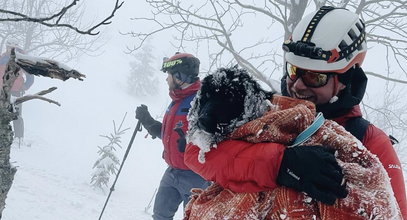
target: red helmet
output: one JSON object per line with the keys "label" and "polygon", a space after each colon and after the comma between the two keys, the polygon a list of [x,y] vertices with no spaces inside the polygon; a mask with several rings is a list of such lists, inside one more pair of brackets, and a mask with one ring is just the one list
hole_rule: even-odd
{"label": "red helmet", "polygon": [[199,71],[199,67],[200,63],[199,59],[192,55],[193,54],[185,53],[181,53],[177,52],[175,55],[168,59],[169,58],[164,58],[163,64],[161,69],[163,72],[167,72],[171,74],[176,78],[181,81],[187,83],[192,83],[199,79],[198,77]]}

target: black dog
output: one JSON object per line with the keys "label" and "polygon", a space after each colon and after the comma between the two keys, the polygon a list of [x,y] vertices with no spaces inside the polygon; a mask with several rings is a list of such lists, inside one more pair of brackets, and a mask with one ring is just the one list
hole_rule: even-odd
{"label": "black dog", "polygon": [[237,127],[249,121],[262,115],[267,108],[265,101],[272,97],[272,92],[267,92],[261,88],[259,84],[251,77],[245,69],[240,69],[236,67],[230,68],[220,68],[213,74],[207,76],[203,79],[201,88],[197,95],[189,113],[189,118],[194,120],[190,124],[190,130],[199,129],[211,134],[215,135],[217,142],[224,138],[224,136],[232,132]]}

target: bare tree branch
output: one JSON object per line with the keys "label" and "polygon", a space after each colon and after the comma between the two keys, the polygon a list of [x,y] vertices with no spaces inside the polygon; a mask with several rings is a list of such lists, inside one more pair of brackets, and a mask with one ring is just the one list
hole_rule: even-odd
{"label": "bare tree branch", "polygon": [[14,105],[18,105],[24,102],[34,99],[38,99],[49,102],[50,103],[57,104],[55,105],[61,106],[61,104],[51,99],[42,96],[49,93],[57,89],[56,87],[51,87],[50,89],[44,90],[32,95],[27,95],[20,97],[15,100]]}
{"label": "bare tree branch", "polygon": [[371,75],[385,80],[388,81],[396,82],[398,83],[407,84],[407,81],[403,80],[396,79],[384,76],[380,74],[374,73],[369,71],[365,71],[365,72],[367,75]]}
{"label": "bare tree branch", "polygon": [[17,105],[30,100],[37,99],[49,102],[50,103],[55,104],[59,106],[61,106],[61,104],[56,101],[53,100],[42,96],[36,95],[26,95],[17,99],[16,100],[14,104]]}
{"label": "bare tree branch", "polygon": [[63,27],[71,29],[80,34],[89,35],[97,35],[100,33],[99,31],[95,32],[95,30],[101,26],[107,25],[111,23],[111,20],[114,16],[117,10],[122,6],[124,2],[120,2],[117,0],[111,14],[104,19],[98,23],[88,28],[83,29],[79,27],[73,26],[72,24],[64,23],[60,23],[63,17],[67,14],[68,10],[75,6],[79,0],[73,0],[70,4],[64,7],[58,12],[46,17],[41,18],[31,17],[25,14],[19,12],[2,9],[0,9],[0,14],[10,15],[12,17],[0,18],[0,22],[8,21],[13,22],[23,22],[21,21],[37,23],[49,27]]}

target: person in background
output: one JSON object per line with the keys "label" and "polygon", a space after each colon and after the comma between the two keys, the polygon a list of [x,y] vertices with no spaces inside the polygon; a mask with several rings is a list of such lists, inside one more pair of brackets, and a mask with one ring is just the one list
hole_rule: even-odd
{"label": "person in background", "polygon": [[136,117],[153,138],[157,137],[161,138],[164,146],[163,157],[168,166],[161,180],[160,185],[155,200],[153,211],[153,219],[158,220],[164,220],[172,219],[182,201],[184,206],[188,203],[192,188],[205,188],[209,185],[203,178],[189,169],[184,162],[184,154],[186,142],[185,137],[185,133],[188,128],[188,123],[186,117],[189,110],[191,101],[195,96],[201,85],[198,75],[200,60],[189,53],[178,53],[163,62],[162,71],[168,74],[166,79],[169,89],[169,95],[172,101],[166,112],[162,123],[153,119],[148,110],[147,106],[143,105],[136,108]]}
{"label": "person in background", "polygon": [[[29,74],[22,70],[20,70],[19,75],[15,81],[11,89],[11,94],[14,98],[18,98],[23,96],[26,90],[30,88],[34,82],[34,75]],[[15,52],[24,54],[24,52],[18,44],[18,43],[13,40],[8,40],[6,43],[6,51],[0,55],[0,89],[3,85],[3,78],[7,65],[10,58],[11,48],[15,48]],[[22,104],[15,106],[18,113],[18,118],[13,121],[14,134],[14,138],[18,138],[20,144],[24,137],[24,121],[22,117]]]}
{"label": "person in background", "polygon": [[[345,9],[324,6],[319,10],[304,17],[295,28],[291,38],[284,43],[283,47],[286,52],[285,57],[285,73],[282,79],[282,91],[284,95],[313,102],[316,106],[318,112],[322,112],[325,118],[335,121],[360,140],[369,151],[377,156],[389,175],[392,188],[403,217],[407,220],[407,206],[404,179],[400,162],[388,136],[384,132],[362,118],[362,114],[359,105],[365,93],[367,78],[361,67],[363,61],[367,51],[365,27],[358,15]],[[325,172],[321,172],[320,167],[328,167],[324,159],[328,153],[322,153],[318,146],[306,152],[300,147],[286,148],[281,145],[275,144],[275,150],[269,154],[253,148],[236,152],[237,149],[229,146],[239,144],[235,141],[226,140],[218,144],[216,148],[205,154],[206,158],[205,163],[201,163],[197,160],[199,153],[199,148],[191,144],[186,145],[186,161],[188,165],[205,178],[220,183],[233,191],[245,192],[245,188],[239,183],[246,181],[257,190],[269,190],[281,186],[289,187],[301,192],[305,192],[313,198],[323,202],[328,195],[331,203],[333,198],[341,198],[335,193],[338,189],[332,187],[331,181],[339,181],[333,179]],[[200,124],[205,131],[205,124],[214,124],[204,121],[209,119],[202,116]],[[234,149],[234,153],[227,153],[229,149]],[[252,169],[241,169],[245,167],[252,167]],[[333,173],[341,170],[332,170]],[[264,175],[255,175],[260,173]]]}

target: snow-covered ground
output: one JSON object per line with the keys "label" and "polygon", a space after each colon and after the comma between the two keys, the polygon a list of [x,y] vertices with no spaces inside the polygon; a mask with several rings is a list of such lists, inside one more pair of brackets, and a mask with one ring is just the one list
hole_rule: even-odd
{"label": "snow-covered ground", "polygon": [[[93,150],[82,150],[62,144],[54,145],[38,136],[32,136],[26,137],[26,145],[19,147],[14,145],[12,159],[18,167],[13,186],[8,197],[3,219],[8,220],[36,219],[43,220],[69,220],[98,219],[98,218],[108,194],[93,190],[90,186],[91,163],[94,162],[96,146],[87,146]],[[124,167],[109,201],[102,219],[151,219],[151,208],[145,212],[153,195],[165,166],[160,157],[159,144],[147,146],[146,140],[136,140],[130,155],[126,161]],[[179,212],[176,219],[183,217]],[[138,139],[144,138],[140,135]]]}
{"label": "snow-covered ground", "polygon": [[[53,86],[58,86],[57,90],[46,96],[62,103],[61,107],[38,100],[33,100],[23,104],[23,117],[25,121],[25,136],[24,143],[20,147],[15,143],[12,148],[11,160],[18,169],[13,184],[6,201],[6,207],[3,213],[3,220],[65,220],[98,219],[108,194],[109,188],[105,193],[92,189],[90,182],[93,165],[98,158],[97,147],[106,144],[106,139],[98,135],[109,135],[113,130],[113,119],[118,125],[127,111],[127,116],[123,128],[131,127],[122,137],[122,149],[118,149],[117,155],[121,160],[129,142],[136,123],[134,110],[139,105],[143,103],[149,106],[150,111],[154,117],[162,115],[169,103],[168,90],[165,83],[165,74],[158,73],[162,86],[159,95],[150,97],[145,100],[137,100],[127,95],[123,89],[129,68],[127,59],[116,65],[112,65],[111,56],[120,56],[121,50],[117,49],[116,54],[108,53],[100,57],[84,59],[78,67],[72,66],[88,76],[83,82],[71,79],[65,82],[36,76],[36,81],[27,93],[34,93]],[[161,157],[162,149],[161,140],[145,137],[147,131],[143,130],[137,134],[131,150],[111,196],[102,219],[120,220],[133,219],[151,219],[152,208],[145,211],[158,185],[166,165]],[[182,219],[182,206],[175,218]],[[111,182],[115,179],[112,175]]]}

